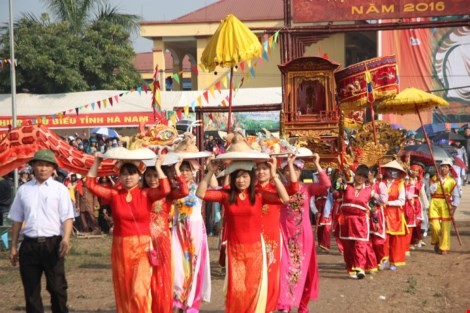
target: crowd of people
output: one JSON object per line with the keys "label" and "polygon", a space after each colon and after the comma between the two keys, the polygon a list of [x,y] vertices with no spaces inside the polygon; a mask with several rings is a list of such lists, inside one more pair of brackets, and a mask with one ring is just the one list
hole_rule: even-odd
{"label": "crowd of people", "polygon": [[[345,263],[345,278],[362,279],[368,274],[383,270],[397,271],[400,266],[405,266],[411,252],[426,245],[423,239],[431,231],[431,244],[437,254],[447,254],[450,250],[451,219],[461,196],[452,159],[445,159],[440,163],[438,173],[433,173],[422,163],[412,160],[407,166],[397,160],[374,166],[359,164],[353,168],[322,169],[319,154],[311,154],[314,173],[306,179],[304,159],[291,154],[282,159],[272,158],[260,161],[233,159],[224,169],[214,156],[208,157],[203,168],[194,156],[194,151],[176,154],[176,150],[142,167],[138,158],[120,160],[116,177],[96,177],[105,150],[97,149],[95,162],[85,177],[72,173],[61,179],[54,154],[49,150],[39,150],[29,163],[30,171],[20,177],[22,183],[11,206],[8,217],[13,223],[10,259],[13,266],[19,261],[27,312],[43,312],[40,290],[41,274],[45,272],[54,312],[67,312],[67,285],[64,268],[64,259],[70,248],[70,239],[74,227],[80,231],[95,234],[108,231],[113,237],[111,257],[113,282],[117,312],[198,312],[202,302],[209,302],[211,297],[211,277],[208,234],[221,231],[220,263],[226,270],[226,312],[290,312],[295,309],[307,313],[309,301],[317,299],[319,291],[317,250],[329,252],[333,237]],[[23,243],[18,251],[21,230]]]}

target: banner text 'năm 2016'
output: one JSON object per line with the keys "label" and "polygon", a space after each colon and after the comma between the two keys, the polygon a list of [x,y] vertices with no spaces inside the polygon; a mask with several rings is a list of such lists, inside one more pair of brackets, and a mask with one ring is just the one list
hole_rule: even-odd
{"label": "banner text 'n\u0103m 2016'", "polygon": [[433,17],[470,14],[470,8],[468,0],[380,0],[376,1],[364,0],[292,0],[293,22],[324,22],[347,21],[366,20],[389,19],[428,17]]}

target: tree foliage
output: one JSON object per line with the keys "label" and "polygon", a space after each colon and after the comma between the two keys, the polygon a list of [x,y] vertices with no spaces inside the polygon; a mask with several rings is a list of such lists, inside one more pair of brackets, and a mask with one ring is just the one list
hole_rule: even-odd
{"label": "tree foliage", "polygon": [[[135,55],[130,39],[130,33],[136,29],[137,21],[136,16],[119,14],[116,9],[106,5],[100,7],[95,16],[91,17],[90,3],[99,1],[75,0],[77,1],[49,1],[57,4],[61,2],[67,4],[74,3],[88,6],[86,10],[82,8],[57,10],[53,12],[60,20],[52,22],[47,14],[42,14],[39,18],[27,13],[15,22],[15,56],[18,63],[16,69],[16,83],[18,92],[45,93],[59,93],[83,91],[102,89],[129,89],[143,84],[139,74],[132,65]],[[2,67],[0,71],[0,93],[11,93],[9,67]],[[3,28],[0,37],[0,55],[5,56],[10,54],[8,29]],[[58,15],[62,12],[63,16]]]}

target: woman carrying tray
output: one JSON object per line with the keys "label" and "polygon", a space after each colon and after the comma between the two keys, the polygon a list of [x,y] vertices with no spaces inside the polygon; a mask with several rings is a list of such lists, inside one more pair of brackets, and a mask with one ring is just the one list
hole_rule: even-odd
{"label": "woman carrying tray", "polygon": [[109,151],[103,157],[122,158],[118,165],[121,188],[106,187],[98,184],[95,178],[103,156],[96,154],[95,162],[88,172],[87,188],[99,197],[109,201],[113,213],[114,225],[113,239],[111,255],[113,281],[117,313],[151,312],[150,286],[152,274],[152,266],[149,261],[148,254],[151,245],[150,234],[150,212],[151,204],[158,200],[162,199],[170,193],[170,187],[168,179],[161,170],[162,158],[158,158],[155,165],[160,180],[158,188],[140,188],[139,182],[145,166],[139,159],[148,159],[157,157],[150,149],[147,153],[142,150],[131,151],[123,148],[114,155],[115,148]]}

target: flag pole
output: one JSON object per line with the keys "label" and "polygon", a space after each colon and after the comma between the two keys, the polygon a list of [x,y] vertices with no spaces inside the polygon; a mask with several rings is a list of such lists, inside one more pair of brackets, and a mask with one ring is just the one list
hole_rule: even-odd
{"label": "flag pole", "polygon": [[[9,28],[10,50],[10,70],[11,90],[12,112],[12,122],[11,127],[12,129],[17,126],[16,93],[16,73],[14,43],[13,15],[13,0],[9,0]],[[18,169],[14,169],[14,180],[15,192],[18,187]]]}

